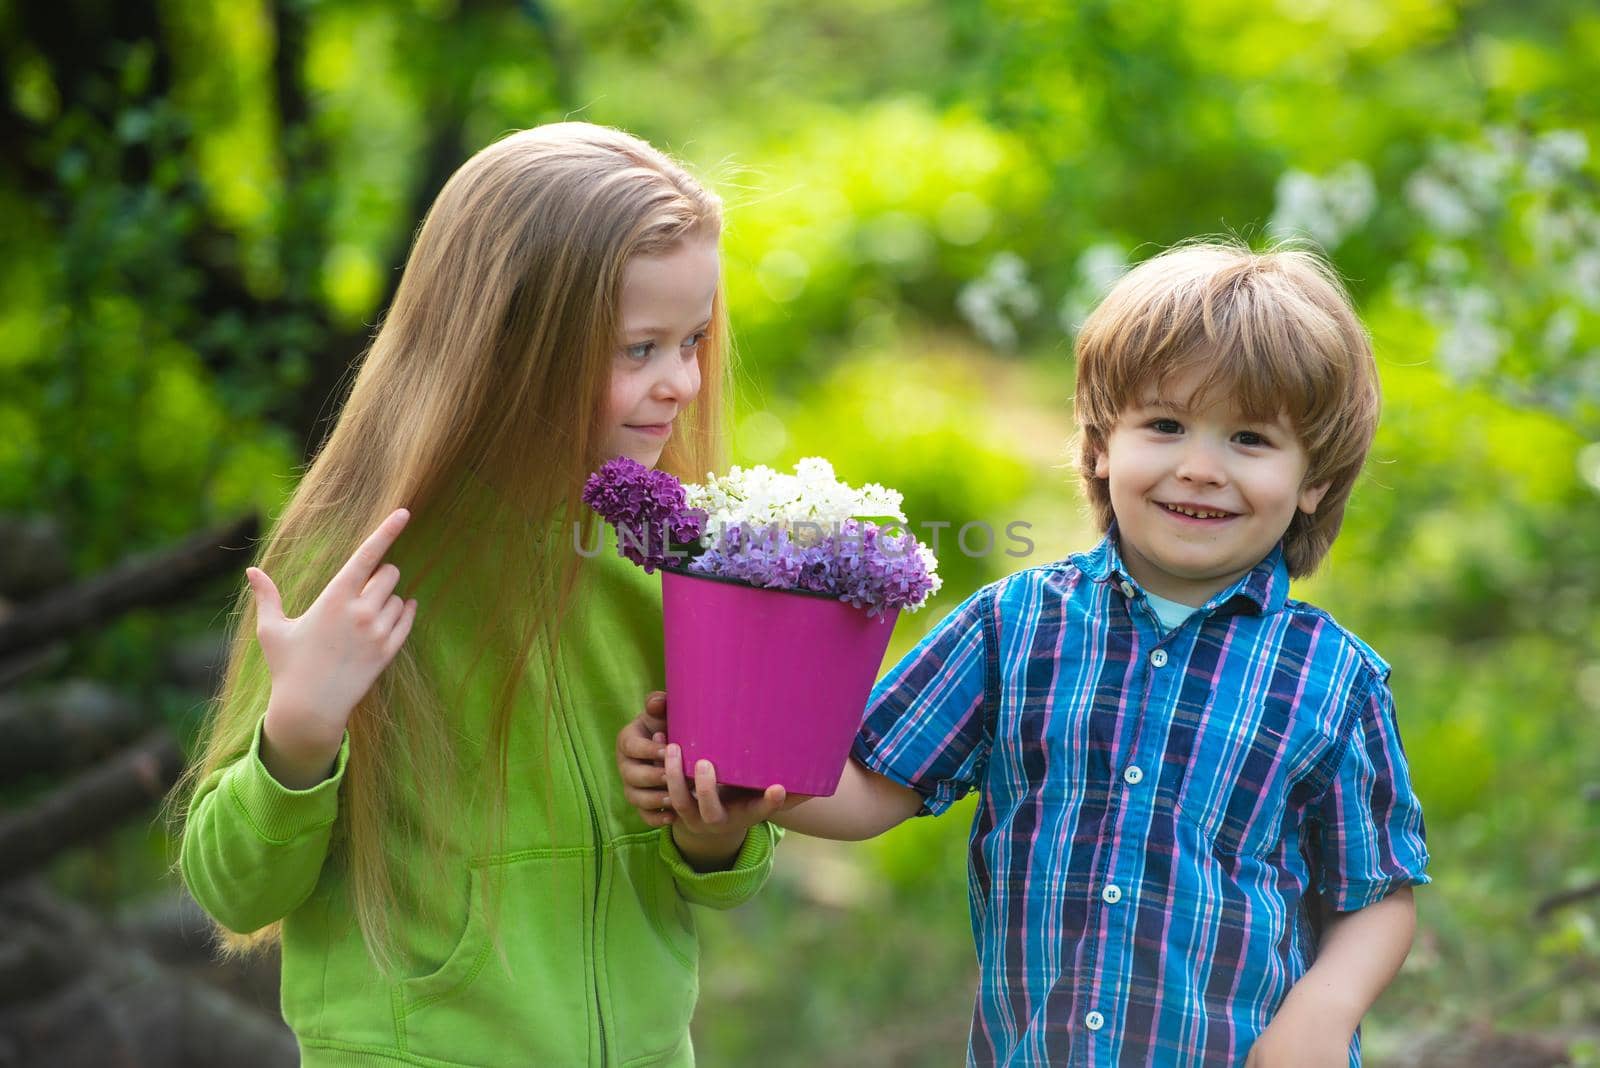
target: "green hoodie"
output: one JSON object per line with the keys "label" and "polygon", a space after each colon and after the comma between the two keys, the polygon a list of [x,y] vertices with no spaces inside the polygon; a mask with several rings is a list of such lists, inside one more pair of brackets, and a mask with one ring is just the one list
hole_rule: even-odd
{"label": "green hoodie", "polygon": [[[644,694],[664,681],[658,580],[616,557],[609,540],[604,553],[588,563],[560,639],[555,668],[568,700],[547,702],[537,681],[522,687],[511,732],[505,849],[476,856],[481,809],[467,802],[448,825],[461,827],[453,875],[440,890],[405,884],[402,893],[428,893],[448,920],[429,924],[404,907],[393,923],[403,974],[387,978],[373,966],[356,927],[343,870],[327,859],[349,747],[347,736],[330,779],[306,791],[287,790],[272,778],[259,759],[260,724],[246,753],[201,783],[192,802],[180,854],[183,876],[196,901],[227,928],[245,933],[282,919],[282,1013],[300,1043],[303,1065],[536,1065],[575,1066],[692,1065],[689,1024],[697,995],[697,940],[688,903],[726,909],[753,897],[769,876],[777,831],[770,823],[753,827],[730,871],[702,874],[687,866],[667,830],[650,829],[625,801],[613,758],[616,733],[639,712]],[[468,767],[483,777],[489,705],[486,691],[465,693],[449,712]],[[410,640],[438,650],[439,664],[461,664],[467,631],[434,626],[430,640],[420,624]],[[479,891],[491,872],[498,876],[498,928],[493,938]],[[402,857],[395,871],[412,870]]]}

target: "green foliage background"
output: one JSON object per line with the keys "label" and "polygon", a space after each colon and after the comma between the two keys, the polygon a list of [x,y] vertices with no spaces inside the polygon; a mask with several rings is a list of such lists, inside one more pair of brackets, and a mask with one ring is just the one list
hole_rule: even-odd
{"label": "green foliage background", "polygon": [[[0,510],[56,516],[84,573],[248,509],[279,507],[340,379],[382,309],[416,220],[448,170],[503,131],[570,116],[623,126],[682,156],[727,199],[726,272],[742,360],[736,452],[746,462],[828,455],[844,477],[903,488],[912,518],[1030,525],[1037,563],[1092,543],[1070,475],[1071,330],[1120,266],[1191,235],[1308,232],[1325,246],[1356,294],[1383,363],[1387,408],[1372,463],[1329,564],[1298,593],[1331,609],[1387,656],[1434,855],[1416,950],[1367,1030],[1376,1062],[1478,1021],[1552,1034],[1592,1062],[1600,1019],[1600,933],[1594,901],[1533,918],[1544,896],[1599,879],[1600,730],[1600,168],[1600,14],[1587,5],[1445,1],[1044,3],[1019,0],[555,0],[312,0],[65,3],[0,5],[0,59],[6,72],[0,200]],[[965,906],[966,807],[855,847],[788,841],[773,888],[733,916],[707,916],[697,1045],[705,1063],[948,1064],[960,1057],[975,975]],[[192,721],[193,698],[164,691],[149,650],[217,623],[223,592],[199,610],[126,619],[74,660]],[[150,891],[153,846],[144,839],[63,868],[62,880],[102,900]],[[945,591],[926,613],[901,622],[895,653],[974,587],[1028,561],[960,553],[949,530],[943,548]]]}

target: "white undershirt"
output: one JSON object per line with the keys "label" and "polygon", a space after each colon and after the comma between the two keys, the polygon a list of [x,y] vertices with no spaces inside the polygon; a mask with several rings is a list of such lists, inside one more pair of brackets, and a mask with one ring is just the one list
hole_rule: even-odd
{"label": "white undershirt", "polygon": [[1197,611],[1196,607],[1167,599],[1146,591],[1145,597],[1161,624],[1164,631],[1170,631],[1178,628],[1192,614]]}

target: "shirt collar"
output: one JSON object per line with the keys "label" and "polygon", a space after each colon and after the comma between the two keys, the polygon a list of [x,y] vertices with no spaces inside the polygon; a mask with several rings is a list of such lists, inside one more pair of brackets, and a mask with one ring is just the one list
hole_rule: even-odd
{"label": "shirt collar", "polygon": [[[1198,610],[1228,614],[1243,611],[1268,614],[1281,608],[1287,598],[1290,580],[1280,541],[1270,553],[1246,574],[1210,599]],[[1123,564],[1117,544],[1117,527],[1114,520],[1106,535],[1094,549],[1070,557],[1080,570],[1093,581],[1112,585],[1120,591],[1125,583],[1132,589],[1142,589]]]}

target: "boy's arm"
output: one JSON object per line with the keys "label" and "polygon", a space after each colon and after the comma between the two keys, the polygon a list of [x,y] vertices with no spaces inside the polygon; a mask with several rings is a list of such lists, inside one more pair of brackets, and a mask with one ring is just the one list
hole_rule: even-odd
{"label": "boy's arm", "polygon": [[1270,1068],[1275,1065],[1298,1065],[1346,1068],[1349,1045],[1359,1023],[1398,972],[1412,944],[1416,921],[1415,902],[1409,885],[1364,908],[1352,912],[1332,913],[1314,964],[1290,990],[1278,1012],[1249,1053],[1245,1068]]}
{"label": "boy's arm", "polygon": [[[854,749],[834,796],[796,801],[771,814],[772,822],[801,833],[843,840],[858,840],[878,835],[922,810],[937,815],[979,782],[990,744],[986,713],[995,706],[986,633],[993,613],[994,587],[984,587],[948,615],[874,687]],[[648,825],[682,830],[684,822],[705,821],[708,814],[672,795],[664,695],[657,693],[648,697],[644,713],[619,733],[616,756],[625,797]],[[725,842],[706,852],[708,861],[729,850]],[[697,795],[711,797],[711,791],[698,789]],[[681,847],[688,836],[675,835]]]}
{"label": "boy's arm", "polygon": [[789,807],[773,816],[772,821],[787,829],[815,837],[852,841],[867,839],[883,833],[917,813],[923,805],[923,798],[917,791],[867,769],[853,758],[848,760],[836,792],[828,797],[799,798]]}
{"label": "boy's arm", "polygon": [[1313,965],[1290,990],[1276,1016],[1250,1053],[1249,1068],[1278,1064],[1347,1065],[1349,1042],[1366,1011],[1397,973],[1411,945],[1416,923],[1412,886],[1427,884],[1427,853],[1420,805],[1413,791],[1386,676],[1373,672],[1362,675],[1348,697],[1344,743],[1330,784],[1310,815],[1321,828],[1314,869],[1319,894],[1332,910]]}

